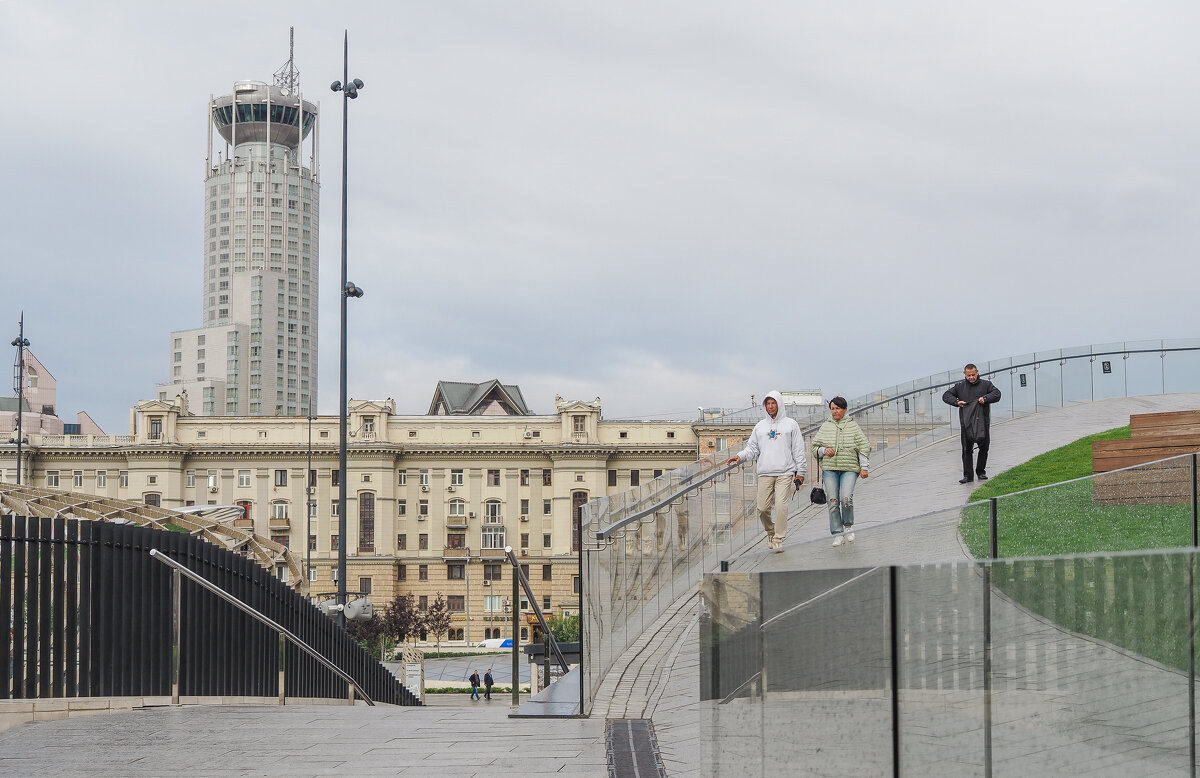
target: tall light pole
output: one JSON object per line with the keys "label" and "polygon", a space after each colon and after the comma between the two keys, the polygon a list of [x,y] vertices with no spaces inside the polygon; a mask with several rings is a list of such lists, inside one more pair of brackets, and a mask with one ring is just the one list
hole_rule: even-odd
{"label": "tall light pole", "polygon": [[313,420],[311,391],[308,400],[307,420],[308,424],[307,469],[305,476],[306,490],[306,557],[305,582],[306,590],[311,598],[311,583],[312,525],[314,510],[314,496],[315,486],[312,467],[312,424]]}
{"label": "tall light pole", "polygon": [[23,310],[19,320],[19,333],[17,338],[12,341],[12,345],[17,348],[17,410],[16,449],[17,460],[16,469],[16,484],[21,485],[22,461],[23,429],[22,413],[24,401],[23,397],[24,381],[24,350],[29,347],[30,341],[23,336]]}
{"label": "tall light pole", "polygon": [[346,621],[344,608],[347,602],[347,521],[346,494],[348,478],[347,467],[347,407],[348,403],[347,382],[347,301],[349,297],[362,298],[363,290],[347,280],[347,215],[348,101],[357,97],[364,84],[360,79],[350,80],[348,74],[348,29],[344,39],[344,81],[336,81],[331,84],[332,91],[343,93],[343,133],[341,219],[340,353],[339,440],[339,501],[338,604],[343,607],[339,612],[339,624],[344,630]]}

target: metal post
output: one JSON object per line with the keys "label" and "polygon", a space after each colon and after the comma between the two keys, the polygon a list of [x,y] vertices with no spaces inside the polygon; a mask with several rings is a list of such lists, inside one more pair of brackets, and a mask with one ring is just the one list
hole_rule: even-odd
{"label": "metal post", "polygon": [[891,646],[891,676],[892,696],[891,700],[893,775],[899,777],[901,760],[900,737],[899,670],[900,656],[900,640],[898,620],[898,574],[896,566],[890,566],[889,571],[889,595]]}
{"label": "metal post", "polygon": [[314,490],[312,464],[312,421],[313,423],[311,389],[308,404],[308,432],[307,469],[305,474],[306,492],[306,533],[305,542],[306,548],[305,591],[311,597],[311,585],[312,525],[314,498],[313,492]]}
{"label": "metal post", "polygon": [[180,673],[181,651],[181,575],[178,569],[173,569],[172,574],[172,656],[171,661],[172,705],[180,705]]}
{"label": "metal post", "polygon": [[[343,86],[343,136],[341,223],[340,339],[339,408],[339,505],[338,528],[339,536],[338,569],[339,574],[337,603],[344,606],[347,601],[347,523],[346,492],[348,479],[347,466],[347,406],[348,402],[347,381],[347,245],[348,123],[348,91]],[[344,85],[349,85],[348,70],[348,29],[344,38]],[[338,620],[341,627],[345,628],[345,610],[339,612]]]}
{"label": "metal post", "polygon": [[286,647],[287,643],[285,634],[279,631],[278,636],[278,704],[281,706],[285,705],[286,697],[285,682],[286,670]]}
{"label": "metal post", "polygon": [[19,320],[19,333],[17,338],[12,341],[12,345],[17,347],[18,375],[17,396],[16,465],[16,484],[21,485],[22,469],[23,425],[22,417],[24,400],[23,401],[24,378],[24,351],[31,343],[23,336],[23,310]]}
{"label": "metal post", "polygon": [[[1196,701],[1195,697],[1196,675],[1196,665],[1194,583],[1195,554],[1192,550],[1188,555],[1187,580],[1188,640],[1189,647],[1188,658],[1189,756],[1190,775],[1195,778],[1196,774]],[[1193,462],[1197,456],[1193,453]]]}
{"label": "metal post", "polygon": [[991,609],[991,562],[984,564],[983,626],[984,632],[983,660],[984,742],[984,776],[988,778],[992,777],[992,701],[991,688],[992,666]]}
{"label": "metal post", "polygon": [[989,499],[990,507],[990,559],[995,560],[998,556],[998,498],[994,497]]}
{"label": "metal post", "polygon": [[520,644],[519,629],[520,602],[519,591],[519,584],[520,572],[519,567],[514,566],[512,573],[513,582],[512,587],[512,684],[511,701],[514,708],[519,706],[519,648]]}
{"label": "metal post", "polygon": [[1192,453],[1191,457],[1192,463],[1191,471],[1192,479],[1192,546],[1196,547],[1200,546],[1200,500],[1198,500],[1198,455],[1197,453]]}

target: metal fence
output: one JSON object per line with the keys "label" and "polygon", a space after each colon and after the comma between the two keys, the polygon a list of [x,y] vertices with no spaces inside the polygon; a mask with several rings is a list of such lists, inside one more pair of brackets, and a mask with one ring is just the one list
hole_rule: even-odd
{"label": "metal fence", "polygon": [[[330,619],[264,569],[244,557],[187,534],[135,526],[71,519],[0,516],[0,625],[7,639],[0,638],[0,667],[9,667],[7,679],[0,683],[0,699],[114,696],[170,696],[172,692],[172,570],[150,558],[154,548],[291,632],[353,678],[374,701],[402,705],[420,704],[413,695]],[[286,670],[286,697],[347,699],[347,683],[292,643],[281,655],[276,631],[186,578],[181,583],[179,692],[188,697],[279,697],[280,661]]]}

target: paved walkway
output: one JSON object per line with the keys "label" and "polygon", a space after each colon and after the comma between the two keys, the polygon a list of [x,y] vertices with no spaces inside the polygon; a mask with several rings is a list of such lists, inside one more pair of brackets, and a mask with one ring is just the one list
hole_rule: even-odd
{"label": "paved walkway", "polygon": [[[600,689],[591,719],[509,719],[509,706],[501,701],[408,708],[328,706],[290,706],[283,708],[160,708],[28,724],[0,734],[0,775],[44,776],[135,776],[180,773],[220,776],[388,775],[482,777],[508,772],[524,775],[606,776],[605,717],[650,717],[670,776],[699,776],[702,747],[698,680],[698,598],[691,594],[668,609],[619,662]],[[917,533],[909,522],[889,527],[898,518],[961,506],[971,489],[959,484],[957,438],[880,466],[856,494],[859,539],[847,548],[831,549],[823,509],[804,506],[795,517],[784,554],[766,554],[761,540],[733,562],[733,570],[752,571],[959,560],[966,556],[957,539],[956,521],[926,519]],[[1131,413],[1200,408],[1200,394],[1101,401],[994,425],[990,469],[992,475],[1083,435],[1126,424]],[[1088,769],[1130,772],[1129,761],[1115,763],[1093,753]],[[1020,721],[1020,708],[999,708],[1006,721]],[[784,741],[794,733],[782,729],[777,735]],[[864,744],[851,741],[847,755]],[[1086,764],[1068,761],[1066,769]]]}

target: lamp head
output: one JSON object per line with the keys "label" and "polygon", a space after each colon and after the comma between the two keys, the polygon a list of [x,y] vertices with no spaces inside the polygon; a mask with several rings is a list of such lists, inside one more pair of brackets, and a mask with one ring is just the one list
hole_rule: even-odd
{"label": "lamp head", "polygon": [[360,298],[364,296],[364,291],[361,287],[357,287],[353,282],[347,282],[344,292],[347,297]]}
{"label": "lamp head", "polygon": [[337,92],[342,90],[342,84],[340,80],[336,80],[330,85],[331,91]]}

